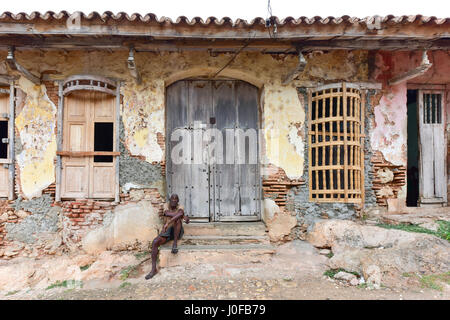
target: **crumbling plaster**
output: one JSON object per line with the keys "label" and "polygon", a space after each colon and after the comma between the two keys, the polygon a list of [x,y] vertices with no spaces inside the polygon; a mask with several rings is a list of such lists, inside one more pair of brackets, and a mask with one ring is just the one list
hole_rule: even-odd
{"label": "crumbling plaster", "polygon": [[407,162],[407,116],[406,93],[406,84],[402,83],[388,88],[384,93],[380,100],[379,104],[374,109],[374,116],[375,126],[373,130],[370,134],[372,149],[380,151],[383,155],[385,159],[395,165],[399,165],[406,166]]}
{"label": "crumbling plaster", "polygon": [[15,123],[19,135],[22,151],[15,156],[20,169],[20,173],[21,189],[25,197],[29,199],[41,196],[41,191],[55,181],[55,171],[54,160],[56,152],[56,138],[55,134],[56,120],[56,107],[48,97],[44,85],[35,85],[26,79],[21,77],[16,85],[27,94],[23,108],[17,116]]}
{"label": "crumbling plaster", "polygon": [[[378,104],[374,106],[375,120],[375,127],[370,136],[372,148],[381,152],[386,160],[395,165],[407,166],[407,107],[406,103],[407,91],[407,81],[394,86],[388,86],[387,81],[395,77],[413,69],[420,65],[423,54],[419,51],[410,52],[412,51],[384,52],[380,51],[375,55],[375,68],[372,76],[374,80],[383,83],[382,95]],[[450,78],[450,72],[449,51],[428,51],[428,57],[433,66],[429,70],[422,75],[408,81],[409,83],[426,84],[445,84],[449,82]]]}
{"label": "crumbling plaster", "polygon": [[[233,58],[233,54],[217,54],[211,55],[207,52],[156,53],[150,52],[136,52],[136,62],[142,77],[142,84],[137,85],[126,67],[127,51],[97,51],[93,52],[81,51],[16,51],[16,59],[26,68],[36,74],[51,74],[54,79],[64,79],[71,75],[80,74],[95,74],[122,80],[121,93],[123,97],[121,112],[125,135],[124,142],[131,156],[140,156],[150,163],[158,163],[164,160],[164,152],[157,142],[157,134],[165,135],[164,122],[165,87],[182,77],[210,76],[219,70]],[[299,99],[294,84],[281,85],[281,78],[297,66],[297,57],[290,55],[268,55],[257,53],[243,52],[217,76],[235,78],[250,82],[263,90],[262,121],[261,125],[264,137],[263,158],[269,163],[273,163],[284,170],[289,178],[298,178],[303,175],[304,165],[304,138],[301,134],[305,121],[305,112],[302,103]],[[43,189],[55,181],[54,162],[56,151],[56,107],[47,97],[44,85],[34,86],[22,77],[16,84],[28,95],[24,108],[17,117],[16,125],[19,130],[23,148],[17,159],[20,165],[20,180],[25,198],[32,198],[40,195]],[[307,58],[309,64],[308,71],[301,78],[333,80],[362,81],[367,80],[366,53],[358,52],[333,51],[329,53],[310,54]]]}

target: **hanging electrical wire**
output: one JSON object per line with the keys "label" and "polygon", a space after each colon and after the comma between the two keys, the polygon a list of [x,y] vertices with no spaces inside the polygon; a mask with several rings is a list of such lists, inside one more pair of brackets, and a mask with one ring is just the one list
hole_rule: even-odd
{"label": "hanging electrical wire", "polygon": [[[275,19],[273,16],[272,11],[271,2],[272,1],[268,0],[268,3],[267,8],[269,16],[266,20],[266,26],[268,29],[269,36],[270,38],[274,38],[276,35],[277,31],[277,27]],[[270,28],[272,24],[273,25],[273,31],[272,34]]]}

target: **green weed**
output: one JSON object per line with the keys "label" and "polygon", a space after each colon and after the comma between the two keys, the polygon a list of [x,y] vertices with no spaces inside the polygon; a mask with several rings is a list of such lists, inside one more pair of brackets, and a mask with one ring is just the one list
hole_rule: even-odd
{"label": "green weed", "polygon": [[137,276],[137,267],[140,265],[132,265],[125,268],[120,271],[120,279],[123,281],[129,278],[131,276],[129,275]]}
{"label": "green weed", "polygon": [[148,251],[145,251],[141,252],[137,253],[136,252],[135,257],[139,260],[146,257],[146,256],[150,254],[150,252]]}
{"label": "green weed", "polygon": [[404,272],[406,273],[402,273],[402,276],[405,277],[410,277],[414,276],[414,274],[408,273]]}
{"label": "green weed", "polygon": [[437,231],[437,232],[441,238],[446,240],[450,241],[450,221],[446,221],[441,220],[437,221],[439,227]]}
{"label": "green weed", "polygon": [[87,264],[89,265],[81,266],[80,265],[80,270],[83,271],[87,270],[91,265],[92,264]]}
{"label": "green weed", "polygon": [[342,268],[337,268],[339,269],[330,269],[324,272],[323,275],[327,276],[331,278],[335,278],[334,277],[337,273],[342,272],[350,273],[358,277],[361,275],[356,272],[348,271]]}
{"label": "green weed", "polygon": [[118,287],[120,288],[124,288],[128,286],[131,286],[132,284],[128,282],[124,282]]}
{"label": "green weed", "polygon": [[380,223],[376,225],[379,227],[390,229],[395,229],[410,232],[422,233],[429,234],[436,236],[445,240],[450,241],[450,222],[440,220],[436,222],[440,225],[437,231],[430,230],[415,224],[401,224],[395,225]]}
{"label": "green weed", "polygon": [[444,282],[448,284],[450,284],[450,272],[447,272],[442,274],[438,274],[428,275],[420,277],[420,282],[422,286],[422,287],[426,287],[441,291],[443,290],[442,286],[437,282]]}
{"label": "green weed", "polygon": [[80,289],[83,285],[82,281],[72,280],[65,280],[63,281],[57,281],[53,284],[47,287],[46,290],[47,290],[60,287],[69,288],[67,287],[71,288],[80,287]]}
{"label": "green weed", "polygon": [[21,290],[15,290],[13,291],[9,291],[8,294],[7,292],[5,296],[10,296],[15,294],[19,292]]}

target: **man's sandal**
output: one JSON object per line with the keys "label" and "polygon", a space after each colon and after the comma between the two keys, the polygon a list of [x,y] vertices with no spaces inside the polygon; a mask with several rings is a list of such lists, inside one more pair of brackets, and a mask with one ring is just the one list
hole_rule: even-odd
{"label": "man's sandal", "polygon": [[178,253],[178,248],[172,248],[172,251],[170,251],[174,254]]}

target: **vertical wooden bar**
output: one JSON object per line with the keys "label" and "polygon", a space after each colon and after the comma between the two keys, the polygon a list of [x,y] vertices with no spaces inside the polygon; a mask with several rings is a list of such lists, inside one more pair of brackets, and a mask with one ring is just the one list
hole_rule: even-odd
{"label": "vertical wooden bar", "polygon": [[312,131],[311,133],[312,103],[312,93],[310,88],[307,92],[308,96],[308,154],[309,164],[308,168],[309,174],[309,199],[312,200],[312,151],[312,147],[311,143],[312,139],[311,140]]}
{"label": "vertical wooden bar", "polygon": [[337,122],[337,140],[340,141],[340,123],[341,119],[340,112],[340,95],[338,95],[337,100],[337,116],[339,120]]}
{"label": "vertical wooden bar", "polygon": [[334,178],[333,175],[334,166],[333,159],[333,143],[331,143],[330,146],[330,190],[333,191],[334,191],[333,178]]}
{"label": "vertical wooden bar", "polygon": [[[329,121],[329,130],[328,134],[329,138],[329,167],[328,171],[329,171],[330,186],[329,190],[331,191],[331,196],[329,197],[333,198],[334,191],[333,178],[333,140],[334,142],[333,135],[333,125],[334,121]],[[329,114],[332,119],[333,115],[333,101],[334,95],[333,91],[334,89],[330,90],[330,95]]]}
{"label": "vertical wooden bar", "polygon": [[365,114],[366,94],[367,90],[365,90],[361,92],[361,98],[360,117],[361,121],[360,126],[362,140],[362,142],[360,138],[360,180],[361,202],[361,209],[364,209],[365,197],[365,190],[364,179],[365,181],[364,172],[365,174],[364,167],[364,150],[365,142],[364,144],[365,136]]}
{"label": "vertical wooden bar", "polygon": [[322,121],[321,119],[322,127],[322,166],[325,166],[325,153],[326,135],[325,127],[326,121],[325,113],[326,111],[326,97],[322,96]]}
{"label": "vertical wooden bar", "polygon": [[[63,87],[63,82],[59,80],[58,85],[58,98],[57,121],[57,150],[62,152],[63,130],[63,108],[64,104]],[[62,159],[60,155],[57,155],[56,170],[56,182],[55,201],[60,203],[61,199],[61,185],[62,163]]]}
{"label": "vertical wooden bar", "polygon": [[15,172],[15,155],[14,151],[15,147],[15,95],[14,82],[12,81],[10,82],[9,103],[9,121],[8,125],[9,151],[8,159],[9,161],[8,169],[9,177],[9,185],[8,200],[14,200]]}
{"label": "vertical wooden bar", "polygon": [[342,109],[343,107],[343,124],[344,146],[344,198],[346,202],[348,198],[348,158],[347,152],[348,154],[347,145],[347,93],[346,84],[344,81],[342,84],[342,88],[343,104]]}
{"label": "vertical wooden bar", "polygon": [[[316,192],[316,199],[319,196],[317,192],[319,189],[319,184],[318,173],[319,169],[316,167],[318,167],[319,159],[319,155],[318,150],[319,152],[319,147],[317,146],[315,148],[315,157],[314,168],[315,166],[314,172],[316,179],[315,177],[315,182],[314,189]],[[318,116],[318,110],[319,106],[318,102],[320,99],[319,97],[321,96],[323,92],[321,91],[319,96],[319,93],[316,93],[315,102],[315,110],[316,114],[315,125],[315,142],[316,146],[319,142],[319,134],[318,123],[319,125]]]}
{"label": "vertical wooden bar", "polygon": [[[115,120],[115,132],[114,151],[119,152],[120,150],[120,90],[121,82],[117,80],[116,91],[116,97]],[[115,202],[120,203],[120,186],[119,163],[119,156],[115,156]]]}

